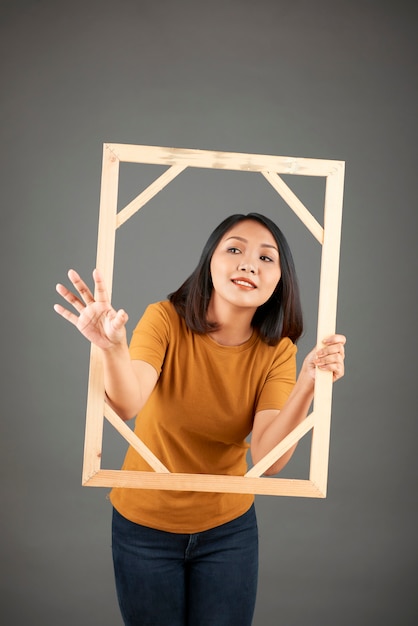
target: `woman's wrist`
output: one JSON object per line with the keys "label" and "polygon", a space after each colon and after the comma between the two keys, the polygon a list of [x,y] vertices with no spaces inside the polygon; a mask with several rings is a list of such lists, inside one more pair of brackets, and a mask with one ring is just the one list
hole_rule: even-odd
{"label": "woman's wrist", "polygon": [[311,372],[302,369],[297,380],[294,390],[299,393],[301,393],[307,396],[313,396],[314,393],[315,383],[314,377]]}

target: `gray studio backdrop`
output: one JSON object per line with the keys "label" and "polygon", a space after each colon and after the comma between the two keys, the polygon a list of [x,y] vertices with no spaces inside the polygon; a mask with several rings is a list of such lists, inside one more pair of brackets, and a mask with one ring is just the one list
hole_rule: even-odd
{"label": "gray studio backdrop", "polygon": [[[106,490],[80,487],[89,350],[87,343],[53,311],[56,281],[65,281],[67,269],[72,266],[89,279],[95,263],[102,142],[132,143],[343,160],[347,161],[337,329],[347,335],[347,376],[334,387],[328,498],[320,500],[257,496],[261,546],[259,591],[254,626],[415,626],[418,622],[416,586],[417,551],[416,388],[416,266],[417,49],[416,36],[417,11],[411,2],[227,0],[196,1],[90,0],[72,2],[3,0],[0,8],[1,126],[1,269],[2,273],[1,342],[1,624],[120,626],[110,555],[110,507]],[[298,349],[301,359],[315,340],[319,246],[260,175],[196,170],[182,174],[117,233],[114,302],[128,311],[130,332],[148,302],[164,298],[193,268],[205,240],[217,223],[230,213],[257,210],[275,218],[289,238],[300,277],[307,329]],[[121,171],[121,207],[160,173],[158,168],[125,165]],[[319,179],[286,179],[316,216],[320,214],[323,184]],[[125,448],[118,435],[105,428],[104,465],[118,468]],[[309,437],[286,470],[287,475],[306,476]]]}

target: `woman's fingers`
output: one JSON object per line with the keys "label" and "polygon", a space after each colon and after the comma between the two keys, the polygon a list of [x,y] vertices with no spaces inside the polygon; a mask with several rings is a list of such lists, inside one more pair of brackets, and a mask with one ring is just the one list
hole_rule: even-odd
{"label": "woman's fingers", "polygon": [[76,326],[78,321],[78,316],[66,309],[61,305],[57,304],[54,305],[54,310],[59,314],[65,319],[71,323]]}
{"label": "woman's fingers", "polygon": [[345,349],[346,337],[343,335],[333,335],[323,340],[323,347],[316,351],[314,362],[319,369],[331,371],[333,374],[334,381],[340,378],[344,375],[344,369]]}
{"label": "woman's fingers", "polygon": [[67,288],[60,283],[56,285],[56,289],[57,293],[76,309],[79,313],[85,308],[85,304]]}
{"label": "woman's fingers", "polygon": [[97,269],[93,271],[97,297],[95,298],[92,292],[76,271],[71,268],[68,272],[69,279],[81,298],[77,297],[75,294],[60,283],[56,285],[56,291],[70,304],[75,308],[78,313],[82,312],[86,306],[92,304],[96,301],[110,305],[105,285],[101,276]]}
{"label": "woman's fingers", "polygon": [[346,344],[346,337],[343,335],[339,334],[335,334],[328,337],[323,340],[322,343],[327,346],[336,345],[343,349],[344,349],[344,345]]}
{"label": "woman's fingers", "polygon": [[111,309],[105,314],[111,323],[114,329],[117,330],[124,326],[128,318],[128,317],[124,310],[121,309],[117,311]]}
{"label": "woman's fingers", "polygon": [[75,313],[60,304],[54,304],[54,310],[77,328],[82,335],[100,348],[106,349],[127,340],[125,326],[129,316],[123,310],[115,311],[110,304],[105,284],[99,271],[94,270],[93,275],[95,286],[94,295],[76,271],[71,269],[68,273],[69,279],[78,295],[60,283],[56,287],[57,292],[75,309]]}
{"label": "woman's fingers", "polygon": [[94,302],[94,297],[91,291],[86,284],[75,270],[71,269],[68,272],[68,276],[71,282],[80,295],[86,305],[90,304]]}
{"label": "woman's fingers", "polygon": [[93,272],[93,278],[95,283],[96,293],[96,301],[104,303],[109,303],[109,300],[105,284],[102,277],[100,273],[96,268]]}

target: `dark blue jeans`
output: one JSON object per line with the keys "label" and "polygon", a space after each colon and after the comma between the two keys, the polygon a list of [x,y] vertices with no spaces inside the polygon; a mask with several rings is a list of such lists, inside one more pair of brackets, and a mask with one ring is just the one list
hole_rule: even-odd
{"label": "dark blue jeans", "polygon": [[116,586],[120,608],[126,626],[251,626],[255,603],[258,571],[258,533],[254,504],[247,513],[232,521],[204,532],[193,534],[170,533],[142,526],[128,521],[114,509],[112,527],[112,547]]}

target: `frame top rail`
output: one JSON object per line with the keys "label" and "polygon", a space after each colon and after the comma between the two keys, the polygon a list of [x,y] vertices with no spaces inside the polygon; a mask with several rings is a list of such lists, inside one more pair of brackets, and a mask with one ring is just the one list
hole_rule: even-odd
{"label": "frame top rail", "polygon": [[180,165],[188,167],[260,172],[267,171],[272,171],[282,174],[294,174],[310,176],[327,176],[341,169],[344,165],[344,161],[307,158],[300,158],[288,156],[279,156],[191,149],[163,147],[142,145],[109,143],[105,146],[122,162],[139,163],[162,165]]}

